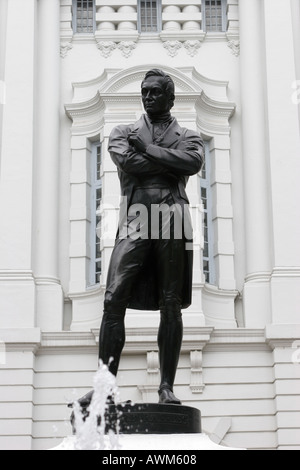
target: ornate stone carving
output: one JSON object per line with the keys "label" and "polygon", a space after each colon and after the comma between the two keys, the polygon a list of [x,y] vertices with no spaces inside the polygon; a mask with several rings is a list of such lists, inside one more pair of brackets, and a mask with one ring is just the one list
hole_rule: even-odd
{"label": "ornate stone carving", "polygon": [[240,41],[238,40],[229,40],[228,42],[228,46],[231,50],[233,55],[236,55],[234,56],[238,57],[240,53]]}
{"label": "ornate stone carving", "polygon": [[147,353],[147,375],[146,384],[138,386],[139,391],[142,393],[143,400],[146,401],[153,400],[157,395],[157,391],[159,383],[160,376],[159,375],[159,357],[157,351],[151,351]]}
{"label": "ornate stone carving", "polygon": [[201,46],[201,42],[198,40],[188,40],[184,42],[184,46],[186,49],[189,56],[193,57],[197,54],[199,49]]}
{"label": "ornate stone carving", "polygon": [[168,53],[171,57],[175,57],[177,54],[179,49],[182,48],[182,44],[180,41],[176,40],[172,40],[172,41],[165,41],[163,47],[167,49]]}
{"label": "ornate stone carving", "polygon": [[204,388],[204,386],[202,374],[202,351],[191,351],[190,355],[191,367],[191,377],[190,388],[193,394],[194,393],[202,393]]}
{"label": "ornate stone carving", "polygon": [[71,42],[66,42],[68,43],[61,43],[60,48],[60,56],[63,58],[65,58],[69,50],[71,50],[73,48],[73,44],[72,46]]}
{"label": "ornate stone carving", "polygon": [[118,44],[118,47],[121,51],[123,56],[127,58],[131,55],[133,50],[135,49],[137,45],[136,42],[132,41],[123,41]]}
{"label": "ornate stone carving", "polygon": [[117,45],[115,42],[111,41],[101,41],[97,43],[97,46],[100,51],[101,55],[105,58],[108,58],[117,47]]}

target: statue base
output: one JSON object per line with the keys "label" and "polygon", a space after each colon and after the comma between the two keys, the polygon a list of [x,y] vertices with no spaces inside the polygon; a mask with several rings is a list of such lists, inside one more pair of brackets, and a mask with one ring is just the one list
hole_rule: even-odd
{"label": "statue base", "polygon": [[[182,453],[186,451],[186,455],[190,454],[192,450],[197,456],[197,451],[210,450],[230,451],[233,450],[246,450],[246,449],[227,447],[216,444],[205,433],[197,433],[193,434],[171,434],[167,435],[157,434],[123,434],[118,436],[118,446],[112,449],[108,434],[104,438],[103,450],[110,454],[116,456],[121,452],[121,455],[138,456],[138,462],[141,458],[140,455],[146,455],[154,451],[170,454],[174,451]],[[50,450],[59,450],[63,451],[76,450],[76,436],[68,436],[60,444]]]}
{"label": "statue base", "polygon": [[170,404],[163,404],[146,403],[142,404],[126,404],[125,406],[119,405],[110,405],[108,410],[107,417],[108,421],[115,427],[118,421],[119,427],[119,433],[124,434],[178,434],[201,433],[201,415],[200,410],[186,406]]}
{"label": "statue base", "polygon": [[[136,404],[126,403],[115,405],[113,404],[109,405],[105,414],[105,432],[107,433],[111,430],[120,434],[190,434],[201,433],[201,414],[198,409],[182,405],[146,403]],[[71,417],[71,421],[74,435],[76,432],[73,413]],[[84,417],[88,417],[88,412],[83,410]]]}
{"label": "statue base", "polygon": [[[119,451],[134,451],[133,455],[142,452],[147,456],[147,451],[173,451],[228,450],[246,450],[220,446],[212,441],[209,437],[201,431],[201,414],[198,409],[182,405],[146,403],[140,404],[134,404],[128,403],[108,406],[105,416],[105,434],[102,439],[102,450],[110,452],[111,456],[117,456]],[[76,434],[65,438],[61,444],[51,450],[77,450]],[[112,446],[110,430],[119,436]],[[72,412],[71,421],[74,433],[76,432],[74,424],[74,416]],[[82,411],[84,418],[88,417],[88,410],[83,408]],[[187,459],[189,454],[185,454]]]}

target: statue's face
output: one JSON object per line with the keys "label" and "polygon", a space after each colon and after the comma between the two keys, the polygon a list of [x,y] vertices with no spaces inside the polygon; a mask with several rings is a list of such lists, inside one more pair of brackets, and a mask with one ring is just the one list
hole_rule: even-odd
{"label": "statue's face", "polygon": [[170,96],[165,92],[163,84],[163,77],[157,76],[150,76],[143,82],[142,87],[142,100],[145,110],[150,117],[163,114],[169,111],[172,107],[171,103]]}

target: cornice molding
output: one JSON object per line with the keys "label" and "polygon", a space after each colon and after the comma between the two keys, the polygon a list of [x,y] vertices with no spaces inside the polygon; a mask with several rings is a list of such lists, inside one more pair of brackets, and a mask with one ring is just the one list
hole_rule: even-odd
{"label": "cornice molding", "polygon": [[258,351],[270,351],[270,346],[266,343],[265,333],[264,329],[239,328],[233,329],[235,328],[229,329],[214,329],[209,343],[207,346],[207,351],[240,351],[245,350]]}
{"label": "cornice molding", "polygon": [[[269,324],[265,329],[265,336],[267,344],[273,349],[280,348],[290,348],[296,350],[299,348],[300,342],[300,324]],[[292,363],[292,356],[291,361]]]}
{"label": "cornice molding", "polygon": [[204,294],[205,293],[213,296],[233,298],[234,299],[240,294],[238,290],[231,290],[219,289],[218,287],[211,284],[209,284],[205,283],[203,287]]}
{"label": "cornice molding", "polygon": [[98,91],[97,94],[92,98],[85,101],[70,104],[65,106],[65,109],[68,116],[73,122],[76,120],[76,117],[82,117],[95,114],[101,112],[101,110],[104,110],[104,104]]}
{"label": "cornice molding", "polygon": [[[277,339],[268,337],[264,329],[239,328],[223,329],[217,329],[213,327],[185,327],[182,346],[182,353],[188,353],[191,351],[218,351],[263,350],[270,351],[272,348],[272,343]],[[38,345],[37,354],[44,354],[66,352],[76,352],[81,348],[88,352],[94,353],[98,347],[99,329],[91,329],[90,331],[82,332],[73,331],[53,332],[42,332],[41,337],[41,341]],[[126,342],[124,350],[124,354],[142,353],[146,353],[150,351],[157,351],[157,327],[137,327],[135,328],[127,328],[126,333]],[[297,335],[293,335],[293,338],[279,338],[291,344]]]}
{"label": "cornice molding", "polygon": [[1,343],[4,347],[5,352],[30,352],[36,354],[40,347],[41,343],[41,330],[38,328],[0,328],[0,337]]}
{"label": "cornice molding", "polygon": [[21,281],[19,280],[26,281],[34,281],[34,276],[32,271],[30,270],[0,270],[0,282],[9,280],[10,281]]}
{"label": "cornice molding", "polygon": [[[92,98],[96,91],[112,93],[121,89],[126,85],[135,81],[139,82],[143,79],[145,74],[149,69],[156,68],[163,68],[165,72],[171,75],[176,85],[182,91],[205,91],[212,99],[217,97],[225,102],[228,101],[227,94],[228,81],[218,80],[212,79],[201,74],[192,66],[174,68],[160,63],[148,63],[150,64],[138,65],[126,69],[112,68],[106,68],[101,75],[90,80],[86,81],[73,83],[74,101],[76,101],[79,90],[85,89],[85,93],[90,95],[89,98]],[[205,90],[209,87],[209,93]]]}
{"label": "cornice molding", "polygon": [[289,277],[287,278],[294,277],[300,277],[300,267],[294,266],[285,266],[281,267],[274,267],[272,271],[271,277],[274,278],[278,277],[282,278],[283,277]]}
{"label": "cornice molding", "polygon": [[284,266],[282,267],[273,267],[272,271],[260,272],[252,273],[247,275],[244,282],[269,282],[273,279],[280,278],[300,278],[300,267],[294,266]]}

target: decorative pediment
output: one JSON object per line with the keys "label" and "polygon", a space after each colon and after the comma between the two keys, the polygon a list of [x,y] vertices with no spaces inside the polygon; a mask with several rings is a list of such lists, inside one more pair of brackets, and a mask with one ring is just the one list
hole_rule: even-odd
{"label": "decorative pediment", "polygon": [[206,133],[211,125],[213,133],[229,133],[229,120],[235,109],[235,104],[228,101],[227,94],[228,82],[213,80],[203,76],[193,67],[174,68],[157,64],[147,64],[125,69],[106,69],[100,76],[88,81],[73,83],[73,103],[65,106],[67,114],[72,120],[75,127],[84,131],[84,126],[89,129],[99,123],[100,116],[125,115],[129,117],[143,112],[140,93],[141,83],[147,71],[154,68],[162,69],[171,76],[175,83],[176,95],[175,105],[171,113],[184,120],[190,116],[190,120],[197,117],[198,123],[206,123],[205,128]]}

